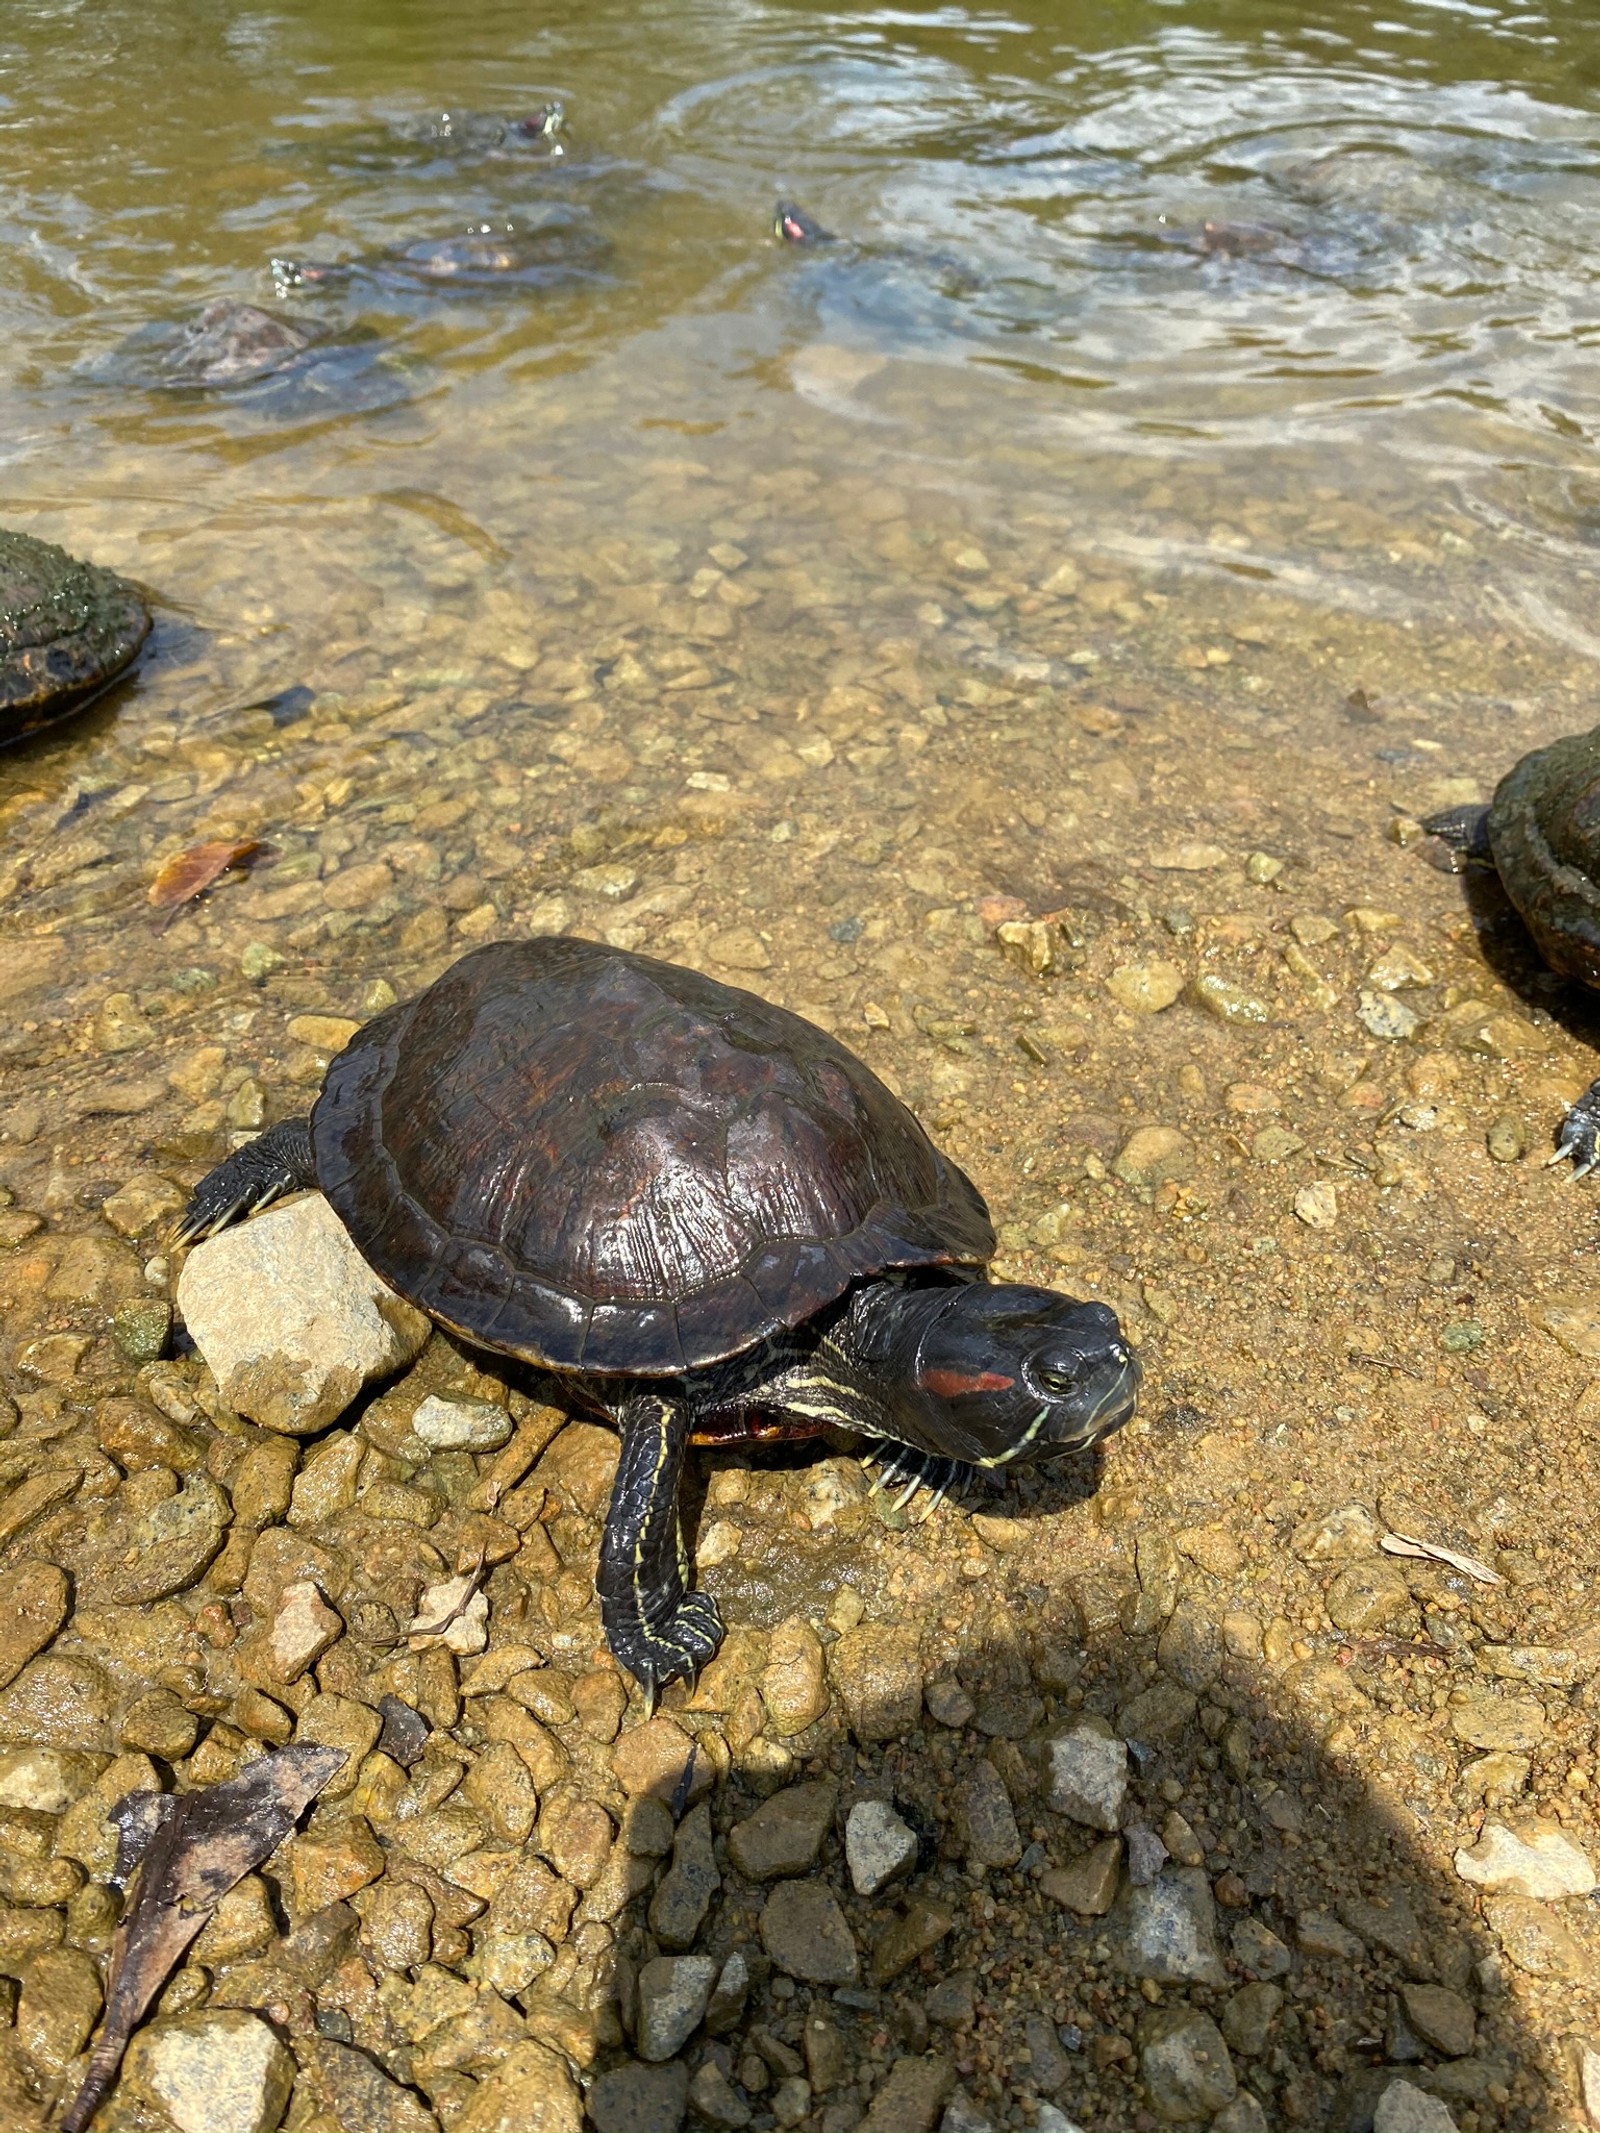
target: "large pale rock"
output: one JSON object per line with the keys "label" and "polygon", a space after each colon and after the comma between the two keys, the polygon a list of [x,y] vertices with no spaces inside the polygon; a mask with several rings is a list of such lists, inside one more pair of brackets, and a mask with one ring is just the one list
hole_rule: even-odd
{"label": "large pale rock", "polygon": [[295,2061],[267,2023],[251,2012],[220,2010],[154,2022],[136,2035],[125,2055],[123,2082],[141,2100],[157,2108],[179,2133],[273,2133],[285,2110],[295,2073]]}
{"label": "large pale rock", "polygon": [[1492,1894],[1510,1894],[1542,1900],[1590,1895],[1596,1887],[1596,1877],[1587,1855],[1555,1826],[1536,1826],[1518,1834],[1498,1822],[1486,1822],[1476,1845],[1455,1852],[1456,1873]]}
{"label": "large pale rock", "polygon": [[308,1195],[204,1241],[190,1253],[179,1279],[177,1304],[186,1325],[228,1404],[270,1430],[301,1436],[321,1429],[341,1415],[365,1385],[400,1368],[419,1352],[430,1332],[428,1318],[389,1289],[363,1260],[328,1203],[318,1195]]}

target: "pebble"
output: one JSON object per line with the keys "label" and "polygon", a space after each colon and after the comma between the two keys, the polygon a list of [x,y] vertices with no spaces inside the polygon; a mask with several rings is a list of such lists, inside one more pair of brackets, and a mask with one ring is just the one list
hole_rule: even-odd
{"label": "pebble", "polygon": [[473,1452],[495,1451],[508,1442],[514,1429],[511,1415],[500,1405],[480,1400],[430,1395],[419,1404],[411,1420],[411,1433],[432,1450],[462,1449]]}
{"label": "pebble", "polygon": [[1317,1230],[1331,1229],[1337,1223],[1339,1208],[1337,1189],[1327,1180],[1318,1180],[1298,1188],[1292,1202],[1294,1215],[1307,1227]]}
{"label": "pebble", "polygon": [[1244,2056],[1257,2057],[1265,2051],[1284,2000],[1283,1988],[1274,1983],[1262,1980],[1243,1986],[1229,2001],[1222,2020],[1223,2033],[1231,2048]]}
{"label": "pebble", "polygon": [[914,1729],[922,1712],[923,1682],[917,1638],[913,1632],[884,1625],[864,1623],[840,1636],[828,1655],[829,1671],[856,1738],[869,1743],[891,1740]]}
{"label": "pebble", "polygon": [[1437,1984],[1404,1982],[1400,1989],[1406,2017],[1411,2027],[1425,2044],[1449,2057],[1463,2057],[1472,2052],[1476,2041],[1476,2017],[1474,2008],[1461,1994]]}
{"label": "pebble", "polygon": [[953,1791],[952,1806],[957,1830],[964,1841],[969,1872],[1013,1866],[1021,1858],[1023,1846],[1009,1792],[992,1762],[983,1757],[975,1762]]}
{"label": "pebble", "polygon": [[1371,1036],[1385,1041],[1402,1042],[1412,1037],[1420,1026],[1421,1018],[1418,1012],[1392,993],[1365,986],[1358,991],[1357,1018]]}
{"label": "pebble", "polygon": [[1409,1587],[1401,1570],[1386,1557],[1378,1556],[1348,1565],[1335,1579],[1325,1598],[1328,1614],[1335,1627],[1353,1634],[1370,1634],[1415,1613]]}
{"label": "pebble", "polygon": [[135,2036],[124,2059],[122,2079],[132,2093],[161,2112],[178,2133],[273,2133],[286,2109],[296,2070],[293,2058],[269,2025],[253,2012],[221,2009],[153,2022]]}
{"label": "pebble", "polygon": [[1531,1700],[1496,1696],[1492,1694],[1472,1694],[1467,1702],[1453,1709],[1450,1715],[1451,1730],[1457,1739],[1490,1751],[1525,1752],[1537,1746],[1547,1732],[1543,1706]]}
{"label": "pebble", "polygon": [[674,2057],[698,2027],[706,2011],[719,1966],[713,1958],[704,1955],[682,1954],[657,1957],[642,1966],[637,1980],[638,2006],[635,2045],[641,2059],[654,2064]]}
{"label": "pebble", "polygon": [[1516,1834],[1500,1822],[1488,1821],[1474,1846],[1457,1850],[1453,1859],[1458,1876],[1492,1894],[1509,1894],[1546,1901],[1593,1894],[1597,1884],[1593,1866],[1584,1851],[1556,1827],[1542,1824]]}
{"label": "pebble", "polygon": [[1372,2121],[1374,2133],[1457,2133],[1456,2120],[1441,2100],[1406,2080],[1397,2078],[1387,2085],[1375,2104]]}
{"label": "pebble", "polygon": [[686,1815],[672,1844],[672,1864],[658,1886],[649,1908],[649,1925],[662,1947],[673,1953],[689,1949],[700,1933],[713,1900],[722,1884],[713,1849],[709,1803],[703,1802]]}
{"label": "pebble", "polygon": [[1107,990],[1115,1001],[1130,1012],[1152,1014],[1164,1011],[1178,999],[1184,984],[1183,974],[1175,964],[1162,958],[1117,966],[1106,981]]}
{"label": "pebble", "polygon": [[1119,1830],[1128,1790],[1128,1755],[1125,1743],[1090,1725],[1078,1724],[1047,1742],[1047,1802],[1052,1810],[1091,1828],[1112,1832]]}
{"label": "pebble", "polygon": [[1285,1943],[1259,1920],[1246,1917],[1234,1930],[1231,1936],[1232,1953],[1239,1965],[1257,1979],[1273,1979],[1286,1975],[1291,1966],[1291,1954]]}
{"label": "pebble", "polygon": [[1195,1151],[1187,1136],[1175,1128],[1157,1125],[1137,1128],[1127,1138],[1112,1165],[1113,1173],[1127,1183],[1141,1187],[1151,1188],[1171,1180],[1181,1180],[1192,1175],[1195,1165]]}
{"label": "pebble", "polygon": [[1266,1003],[1237,984],[1214,973],[1206,973],[1192,980],[1187,989],[1190,1000],[1204,1012],[1226,1025],[1260,1025],[1271,1021],[1271,1012]]}
{"label": "pebble", "polygon": [[859,2133],[931,2133],[955,2082],[955,2067],[943,2057],[902,2055],[895,2060],[886,2079],[877,2090],[859,2127]]}
{"label": "pebble", "polygon": [[954,1924],[954,1915],[944,1905],[927,1898],[915,1897],[909,1902],[903,1915],[893,1921],[875,1945],[871,1966],[872,1983],[879,1986],[889,1983],[947,1935]]}
{"label": "pebble", "polygon": [[697,2117],[712,2127],[734,2133],[749,2125],[752,2113],[715,2060],[707,2059],[701,2064],[688,2085],[688,2100]]}
{"label": "pebble", "polygon": [[851,1806],[846,1822],[845,1849],[847,1866],[857,1895],[872,1897],[907,1873],[916,1860],[920,1842],[915,1831],[897,1814],[889,1801],[860,1799]]}
{"label": "pebble", "polygon": [[770,1733],[785,1740],[805,1730],[825,1714],[830,1704],[824,1649],[820,1638],[808,1622],[797,1616],[784,1621],[771,1633],[768,1662],[760,1674],[759,1687],[768,1715]]}
{"label": "pebble", "polygon": [[970,2099],[964,2090],[958,2087],[946,2107],[939,2121],[939,2133],[995,2133],[993,2120]]}
{"label": "pebble", "polygon": [[1170,2124],[1209,2118],[1232,2101],[1239,2087],[1223,2032],[1210,2018],[1188,2007],[1175,2006],[1154,2011],[1141,2026],[1138,2066],[1153,2110]]}
{"label": "pebble", "polygon": [[1164,1871],[1155,1882],[1144,1888],[1125,1887],[1114,1909],[1112,1924],[1125,1964],[1134,1975],[1161,1983],[1196,1982],[1221,1986],[1227,1979],[1215,1943],[1215,1904],[1204,1870],[1174,1867]]}
{"label": "pebble", "polygon": [[232,1515],[231,1502],[218,1485],[204,1474],[189,1474],[177,1492],[157,1503],[131,1523],[128,1533],[128,1559],[111,1582],[112,1597],[126,1604],[149,1604],[184,1590],[194,1583],[220,1550]]}
{"label": "pebble", "polygon": [[745,2011],[750,1987],[750,1975],[748,1963],[743,1953],[735,1948],[724,1962],[710,1997],[704,2019],[707,2032],[719,2037],[737,2026]]}
{"label": "pebble", "polygon": [[1563,1979],[1585,1975],[1589,1960],[1559,1915],[1529,1898],[1509,1894],[1487,1898],[1484,1913],[1513,1964],[1535,1978]]}
{"label": "pebble", "polygon": [[966,1726],[974,1718],[976,1707],[974,1700],[958,1680],[946,1677],[928,1683],[924,1692],[929,1713],[939,1724],[956,1729]]}
{"label": "pebble", "polygon": [[318,1195],[308,1195],[203,1241],[191,1251],[178,1281],[179,1313],[229,1405],[267,1428],[291,1435],[310,1434],[337,1419],[366,1384],[393,1372],[417,1355],[431,1331],[429,1320],[384,1285],[361,1258],[329,1204]]}
{"label": "pebble", "polygon": [[853,1935],[831,1891],[821,1881],[789,1880],[781,1882],[768,1898],[759,1920],[762,1943],[775,1966],[788,1976],[819,1984],[842,1985],[854,1983],[859,1973],[859,1959]]}
{"label": "pebble", "polygon": [[58,1634],[67,1619],[70,1600],[69,1582],[57,1565],[29,1558],[0,1571],[0,1690],[7,1686]]}
{"label": "pebble", "polygon": [[1306,1520],[1290,1535],[1290,1550],[1298,1558],[1309,1563],[1349,1561],[1376,1553],[1381,1531],[1369,1510],[1362,1504],[1353,1503]]}
{"label": "pebble", "polygon": [[709,1756],[699,1752],[692,1740],[665,1713],[620,1735],[609,1759],[613,1773],[631,1799],[649,1795],[681,1809],[695,1804],[711,1790],[716,1770]]}
{"label": "pebble", "polygon": [[102,1993],[99,1971],[88,1955],[72,1947],[52,1947],[34,1956],[25,1969],[16,2010],[16,2041],[43,2072],[60,2077],[85,2045],[101,2013]]}
{"label": "pebble", "polygon": [[1040,1876],[1040,1889],[1051,1899],[1082,1916],[1097,1917],[1109,1913],[1116,1894],[1120,1871],[1122,1844],[1120,1838],[1110,1837],[1064,1867],[1050,1869]]}
{"label": "pebble", "polygon": [[748,1880],[759,1881],[808,1874],[815,1865],[824,1839],[832,1823],[837,1797],[837,1786],[824,1780],[792,1786],[775,1794],[746,1819],[734,1825],[727,1837],[729,1859]]}
{"label": "pebble", "polygon": [[649,2067],[636,2059],[597,2077],[586,2100],[595,2133],[678,2133],[689,2101],[689,2069],[678,2059],[663,2067]]}
{"label": "pebble", "polygon": [[53,1815],[62,1815],[93,1786],[99,1767],[97,1760],[87,1755],[41,1746],[27,1746],[0,1750],[0,1807],[23,1809]]}

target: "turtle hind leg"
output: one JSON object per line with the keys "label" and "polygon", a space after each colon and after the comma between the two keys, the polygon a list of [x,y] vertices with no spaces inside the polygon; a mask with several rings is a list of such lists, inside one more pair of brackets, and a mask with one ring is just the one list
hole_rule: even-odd
{"label": "turtle hind leg", "polygon": [[316,1187],[317,1182],[308,1119],[294,1119],[281,1122],[238,1149],[204,1177],[192,1193],[173,1239],[183,1245],[218,1232],[235,1220],[292,1191]]}
{"label": "turtle hind leg", "polygon": [[601,1545],[597,1586],[607,1641],[615,1658],[634,1676],[652,1708],[661,1689],[675,1679],[694,1676],[716,1654],[725,1630],[713,1598],[688,1590],[689,1567],[679,1525],[678,1492],[689,1430],[688,1407],[680,1395],[651,1391],[630,1397],[616,1412],[623,1442]]}
{"label": "turtle hind leg", "polygon": [[1568,1176],[1573,1182],[1600,1166],[1600,1080],[1596,1080],[1569,1109],[1558,1130],[1556,1152],[1549,1159],[1550,1166],[1571,1158],[1575,1166]]}

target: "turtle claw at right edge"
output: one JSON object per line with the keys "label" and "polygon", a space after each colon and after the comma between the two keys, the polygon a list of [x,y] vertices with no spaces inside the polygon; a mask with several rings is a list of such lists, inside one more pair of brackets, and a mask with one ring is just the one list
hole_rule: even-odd
{"label": "turtle claw at right edge", "polygon": [[1558,1129],[1556,1152],[1548,1159],[1547,1168],[1571,1158],[1573,1166],[1567,1182],[1575,1182],[1600,1166],[1600,1080],[1596,1080],[1570,1109]]}

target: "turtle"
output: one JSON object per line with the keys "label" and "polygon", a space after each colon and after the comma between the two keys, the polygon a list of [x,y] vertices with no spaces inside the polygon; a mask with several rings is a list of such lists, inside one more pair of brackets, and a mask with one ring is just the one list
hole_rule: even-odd
{"label": "turtle", "polygon": [[608,247],[575,212],[551,212],[531,226],[481,224],[458,236],[420,240],[373,255],[343,262],[274,258],[270,264],[279,291],[328,288],[362,281],[390,291],[419,291],[440,284],[480,288],[541,288],[593,275],[606,257]]}
{"label": "turtle", "polygon": [[384,172],[437,164],[511,160],[561,160],[566,150],[558,137],[565,122],[565,106],[554,99],[518,114],[447,110],[410,116],[331,141],[316,133],[298,140],[297,148],[314,147],[334,168],[365,172]]}
{"label": "turtle", "polygon": [[59,547],[23,532],[0,528],[0,744],[21,739],[92,700],[129,668],[151,630],[151,613],[137,589],[110,570],[75,558]]}
{"label": "turtle", "polygon": [[[1564,737],[1522,756],[1500,781],[1490,804],[1448,808],[1425,819],[1422,828],[1442,841],[1459,865],[1490,865],[1546,963],[1560,975],[1600,990],[1600,729]],[[1553,1164],[1572,1158],[1575,1179],[1600,1166],[1600,1081],[1596,1081],[1572,1106],[1559,1126]]]}
{"label": "turtle", "polygon": [[239,395],[268,410],[296,414],[379,409],[411,396],[413,380],[374,336],[354,334],[335,339],[249,302],[219,297],[187,321],[155,320],[128,336],[93,372],[99,382],[176,392],[222,392]]}
{"label": "turtle", "polygon": [[997,1241],[982,1195],[875,1074],[843,1044],[797,1014],[695,971],[587,939],[559,935],[490,943],[460,958],[423,992],[371,1019],[331,1062],[309,1118],[283,1121],[233,1153],[194,1188],[178,1232],[187,1243],[299,1187],[322,1191],[365,1260],[391,1287],[461,1339],[555,1374],[572,1404],[611,1420],[622,1441],[596,1578],[606,1640],[651,1702],[671,1680],[693,1676],[717,1652],[724,1626],[713,1597],[692,1589],[676,1499],[687,1446],[852,1431],[905,1462],[900,1471],[943,1491],[969,1466],[997,1475],[1049,1467],[1115,1431],[1133,1412],[1141,1371],[1109,1306],[984,1276]]}

